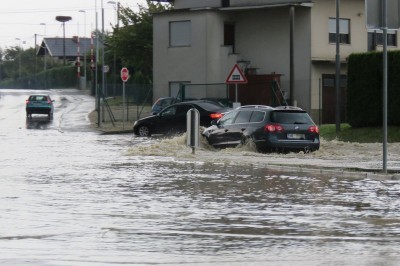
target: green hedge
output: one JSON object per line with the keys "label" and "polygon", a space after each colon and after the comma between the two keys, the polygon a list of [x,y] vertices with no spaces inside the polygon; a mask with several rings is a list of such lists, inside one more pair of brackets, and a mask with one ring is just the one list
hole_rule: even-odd
{"label": "green hedge", "polygon": [[[371,52],[362,54],[353,54],[349,56],[348,75],[347,102],[347,119],[349,124],[353,127],[382,126],[383,106],[382,100],[383,98],[383,74],[382,52]],[[388,125],[400,125],[400,51],[388,52]]]}
{"label": "green hedge", "polygon": [[64,66],[50,69],[45,72],[43,71],[34,75],[32,75],[15,80],[4,80],[0,82],[0,87],[3,88],[29,89],[69,88],[78,88],[78,80],[76,71],[76,67],[72,66]]}
{"label": "green hedge", "polygon": [[[45,72],[42,72],[37,75],[37,88],[43,88],[45,87],[50,88],[78,88],[78,80],[76,71],[76,67],[72,66],[67,66],[63,67],[53,68]],[[46,85],[45,83],[46,80]]]}

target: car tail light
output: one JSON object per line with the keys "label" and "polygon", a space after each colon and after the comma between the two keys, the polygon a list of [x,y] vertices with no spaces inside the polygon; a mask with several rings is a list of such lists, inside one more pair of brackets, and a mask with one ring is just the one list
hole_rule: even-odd
{"label": "car tail light", "polygon": [[264,130],[265,132],[274,133],[280,133],[284,131],[283,127],[281,125],[277,124],[267,124],[264,126]]}
{"label": "car tail light", "polygon": [[51,100],[47,100],[47,103],[50,104],[53,102]]}
{"label": "car tail light", "polygon": [[311,126],[308,128],[308,132],[313,133],[319,134],[319,130],[318,126]]}
{"label": "car tail light", "polygon": [[26,100],[26,104],[29,104],[30,101],[28,100]]}
{"label": "car tail light", "polygon": [[217,119],[221,118],[223,115],[220,113],[212,113],[208,116],[210,116],[210,118],[214,120]]}

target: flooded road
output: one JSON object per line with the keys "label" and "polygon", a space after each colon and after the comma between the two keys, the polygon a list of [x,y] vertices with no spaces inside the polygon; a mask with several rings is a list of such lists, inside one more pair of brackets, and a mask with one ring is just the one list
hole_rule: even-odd
{"label": "flooded road", "polygon": [[[169,139],[141,139],[129,135],[102,135],[89,127],[88,113],[94,109],[94,99],[75,90],[55,90],[49,91],[55,101],[54,119],[38,115],[27,121],[24,110],[25,99],[32,91],[0,90],[0,204],[0,265],[231,265],[308,265],[400,265],[400,182],[395,180],[325,173],[286,171],[282,168],[271,167],[266,162],[272,156],[258,154],[246,149],[230,149],[219,152],[205,147],[192,155],[182,136]],[[306,155],[276,155],[282,163],[296,156],[302,157],[296,162],[303,164]],[[323,150],[319,154],[309,155],[308,160],[316,163],[328,152]]]}

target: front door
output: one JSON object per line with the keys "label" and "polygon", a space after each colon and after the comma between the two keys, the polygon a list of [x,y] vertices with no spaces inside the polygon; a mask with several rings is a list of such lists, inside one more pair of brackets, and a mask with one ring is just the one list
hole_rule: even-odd
{"label": "front door", "polygon": [[[336,124],[336,94],[335,79],[335,75],[331,74],[322,75],[322,124]],[[341,100],[340,103],[340,114],[341,120],[340,118],[341,123],[346,122],[346,98],[347,76],[343,75],[341,76],[340,87]]]}

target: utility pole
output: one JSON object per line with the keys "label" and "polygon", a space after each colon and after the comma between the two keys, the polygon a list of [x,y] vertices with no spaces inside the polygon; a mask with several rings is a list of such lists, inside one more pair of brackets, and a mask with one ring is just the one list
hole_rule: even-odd
{"label": "utility pole", "polygon": [[87,49],[86,44],[86,37],[85,39],[86,33],[86,11],[84,10],[79,10],[80,13],[81,11],[84,15],[84,28],[83,41],[84,39],[83,45],[84,61],[84,75],[85,85],[86,87],[87,76],[86,67],[87,69],[86,63],[87,59],[86,58],[86,53]]}
{"label": "utility pole", "polygon": [[35,60],[34,67],[34,78],[35,76],[34,88],[36,88],[37,80],[37,75],[36,77],[37,71],[37,55],[36,57],[37,51],[37,35],[35,32],[34,36],[35,42],[34,48],[35,46],[34,51],[34,56]]}
{"label": "utility pole", "polygon": [[44,61],[44,87],[46,90],[47,86],[47,79],[46,81],[47,72],[46,74],[47,68],[47,55],[46,57],[47,51],[47,47],[45,41],[46,33],[47,35],[46,28],[46,23],[41,23],[39,24],[44,26],[44,32],[43,41],[42,41],[44,45],[43,50],[44,48],[44,59],[43,57]]}
{"label": "utility pole", "polygon": [[290,6],[290,86],[289,90],[290,98],[290,105],[295,105],[294,92],[294,80],[295,76],[294,63],[294,22],[295,12],[295,8],[294,6]]}
{"label": "utility pole", "polygon": [[340,132],[340,126],[341,120],[340,116],[341,114],[340,110],[341,104],[340,77],[340,10],[340,0],[336,0],[336,74],[335,78],[336,98],[336,133]]}
{"label": "utility pole", "polygon": [[[119,28],[119,12],[120,4],[117,0],[117,2],[113,1],[109,1],[106,3],[113,5],[116,11],[116,27],[114,31],[115,32],[117,32]],[[113,91],[113,96],[115,96],[116,90],[117,79],[116,64],[116,53],[114,50],[113,67],[114,80]]]}

